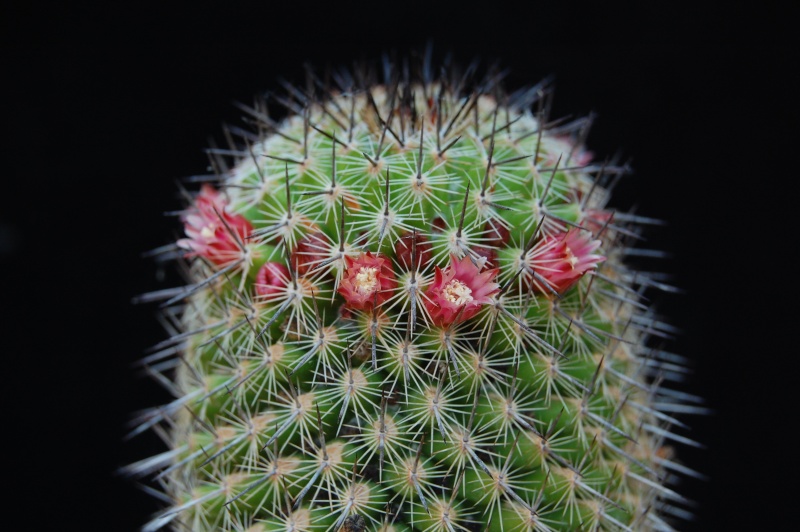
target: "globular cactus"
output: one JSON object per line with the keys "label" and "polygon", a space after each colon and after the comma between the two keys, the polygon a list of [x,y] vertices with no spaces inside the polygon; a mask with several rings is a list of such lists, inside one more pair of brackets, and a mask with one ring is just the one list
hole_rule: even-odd
{"label": "globular cactus", "polygon": [[429,64],[385,69],[380,80],[367,69],[333,74],[329,83],[309,73],[308,84],[271,97],[289,112],[283,120],[271,119],[265,100],[242,106],[247,127],[226,129],[227,148],[209,148],[211,170],[180,212],[185,236],[155,255],[179,261],[188,285],[144,295],[141,300],[160,303],[170,335],[142,361],[176,398],[136,416],[134,433],[156,429],[169,449],[125,468],[130,475],[149,479],[168,504],[143,529],[282,531],[338,530],[423,531],[668,530],[687,512],[670,479],[690,471],[673,458],[674,426],[685,397],[662,386],[661,368],[676,358],[658,345],[668,328],[651,309],[647,293],[661,287],[658,277],[630,269],[624,259],[650,220],[611,208],[611,187],[629,169],[618,161],[596,160],[584,145],[591,120],[550,118],[551,85],[547,82],[508,94],[495,73],[475,81],[474,70],[449,67],[435,77]]}

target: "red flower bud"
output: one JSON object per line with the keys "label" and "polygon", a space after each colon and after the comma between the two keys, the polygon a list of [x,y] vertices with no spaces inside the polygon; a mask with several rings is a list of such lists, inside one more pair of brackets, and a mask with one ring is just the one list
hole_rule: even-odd
{"label": "red flower bud", "polygon": [[270,296],[282,293],[284,288],[288,285],[290,278],[288,268],[283,264],[276,262],[266,262],[259,270],[256,277],[255,286],[256,293],[260,296]]}
{"label": "red flower bud", "polygon": [[505,246],[510,241],[510,233],[508,229],[499,223],[491,223],[487,222],[484,227],[485,236],[484,245],[500,248]]}
{"label": "red flower bud", "polygon": [[[405,270],[412,270],[412,262],[414,233],[404,233],[397,241],[394,248],[395,258],[399,266]],[[423,235],[416,233],[416,246],[417,262],[415,266],[419,269],[423,269],[427,263],[428,265],[432,259],[431,250],[431,245]]]}
{"label": "red flower bud", "polygon": [[292,255],[292,261],[299,276],[303,276],[316,267],[327,258],[326,252],[327,246],[324,235],[320,232],[314,232],[304,236],[297,242],[294,253]]}

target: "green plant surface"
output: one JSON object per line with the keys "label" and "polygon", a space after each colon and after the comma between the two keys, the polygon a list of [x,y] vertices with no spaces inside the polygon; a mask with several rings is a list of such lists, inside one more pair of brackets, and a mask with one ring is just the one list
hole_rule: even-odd
{"label": "green plant surface", "polygon": [[648,295],[661,285],[649,273],[628,267],[625,255],[639,243],[647,220],[611,207],[613,183],[631,169],[611,160],[597,160],[585,146],[591,118],[561,119],[548,116],[552,90],[548,82],[509,94],[492,74],[478,80],[453,68],[437,79],[400,68],[377,80],[366,71],[339,75],[330,86],[311,76],[308,83],[273,97],[287,109],[286,119],[271,119],[265,100],[241,106],[247,127],[227,130],[228,147],[208,149],[211,171],[197,192],[187,191],[181,218],[186,236],[160,252],[177,261],[187,285],[143,298],[160,302],[170,334],[148,357],[148,369],[170,389],[176,399],[138,415],[135,431],[158,430],[168,449],[125,468],[130,475],[148,479],[168,503],[143,529],[287,531],[357,529],[393,531],[671,530],[687,502],[667,480],[687,471],[673,456],[675,410],[683,404],[659,377],[662,365],[673,360],[657,346],[668,327],[652,309]]}

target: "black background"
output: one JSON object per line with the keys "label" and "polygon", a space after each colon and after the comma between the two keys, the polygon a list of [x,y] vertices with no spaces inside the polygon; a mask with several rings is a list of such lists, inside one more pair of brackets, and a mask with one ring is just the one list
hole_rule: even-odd
{"label": "black background", "polygon": [[408,1],[358,6],[331,2],[322,7],[303,2],[166,6],[132,3],[3,6],[0,18],[3,141],[1,146],[0,257],[2,272],[3,466],[8,516],[21,511],[28,529],[44,529],[46,523],[87,530],[136,530],[157,507],[154,500],[114,474],[116,468],[162,449],[152,433],[124,443],[127,419],[133,411],[168,400],[165,392],[130,367],[146,348],[164,338],[152,307],[131,305],[132,296],[169,285],[140,253],[171,241],[181,228],[162,212],[180,207],[175,180],[205,171],[208,138],[221,139],[221,124],[239,122],[233,101],[249,102],[258,91],[277,89],[279,78],[302,82],[302,64],[347,66],[357,59],[377,60],[383,52],[405,53],[431,42],[438,57],[449,51],[462,64],[477,56],[510,69],[506,85],[512,89],[556,75],[555,115],[598,113],[587,144],[601,159],[620,151],[636,171],[620,184],[614,205],[667,221],[667,227],[652,233],[651,246],[673,254],[660,265],[686,293],[664,298],[658,309],[682,330],[672,348],[694,362],[694,372],[684,388],[707,399],[714,415],[691,419],[693,438],[706,444],[706,450],[680,449],[685,463],[711,477],[708,481],[688,481],[681,490],[697,502],[697,519],[683,530],[778,529],[789,523],[787,497],[775,483],[796,463],[788,430],[796,429],[797,403],[784,383],[795,381],[796,348],[784,348],[779,339],[797,325],[794,290],[797,238],[789,185],[797,180],[797,48],[789,39],[789,13],[776,8],[689,7],[655,1],[627,7],[486,3],[474,8],[463,3],[446,8]]}

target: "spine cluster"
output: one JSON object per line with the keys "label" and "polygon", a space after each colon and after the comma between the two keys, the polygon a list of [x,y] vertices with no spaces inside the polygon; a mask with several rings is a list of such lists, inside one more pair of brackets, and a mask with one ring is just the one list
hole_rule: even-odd
{"label": "spine cluster", "polygon": [[212,171],[181,213],[185,237],[159,251],[162,259],[178,259],[188,284],[142,297],[160,303],[171,334],[142,361],[176,398],[137,417],[134,432],[157,429],[169,450],[127,467],[130,474],[151,479],[169,503],[144,529],[282,531],[341,530],[424,531],[668,530],[686,501],[667,484],[668,476],[686,470],[672,458],[673,412],[688,408],[680,394],[661,386],[661,367],[676,357],[653,346],[669,329],[650,311],[645,293],[659,284],[645,272],[631,271],[623,261],[628,248],[638,240],[643,219],[608,208],[613,182],[628,170],[612,161],[598,162],[583,146],[591,119],[561,120],[548,117],[552,93],[546,83],[509,95],[492,75],[477,83],[452,71],[436,81],[401,68],[378,83],[367,76],[336,75],[336,89],[311,76],[307,88],[288,87],[287,96],[272,96],[289,110],[281,122],[271,119],[265,101],[242,107],[249,127],[226,130],[229,147],[208,149]]}

